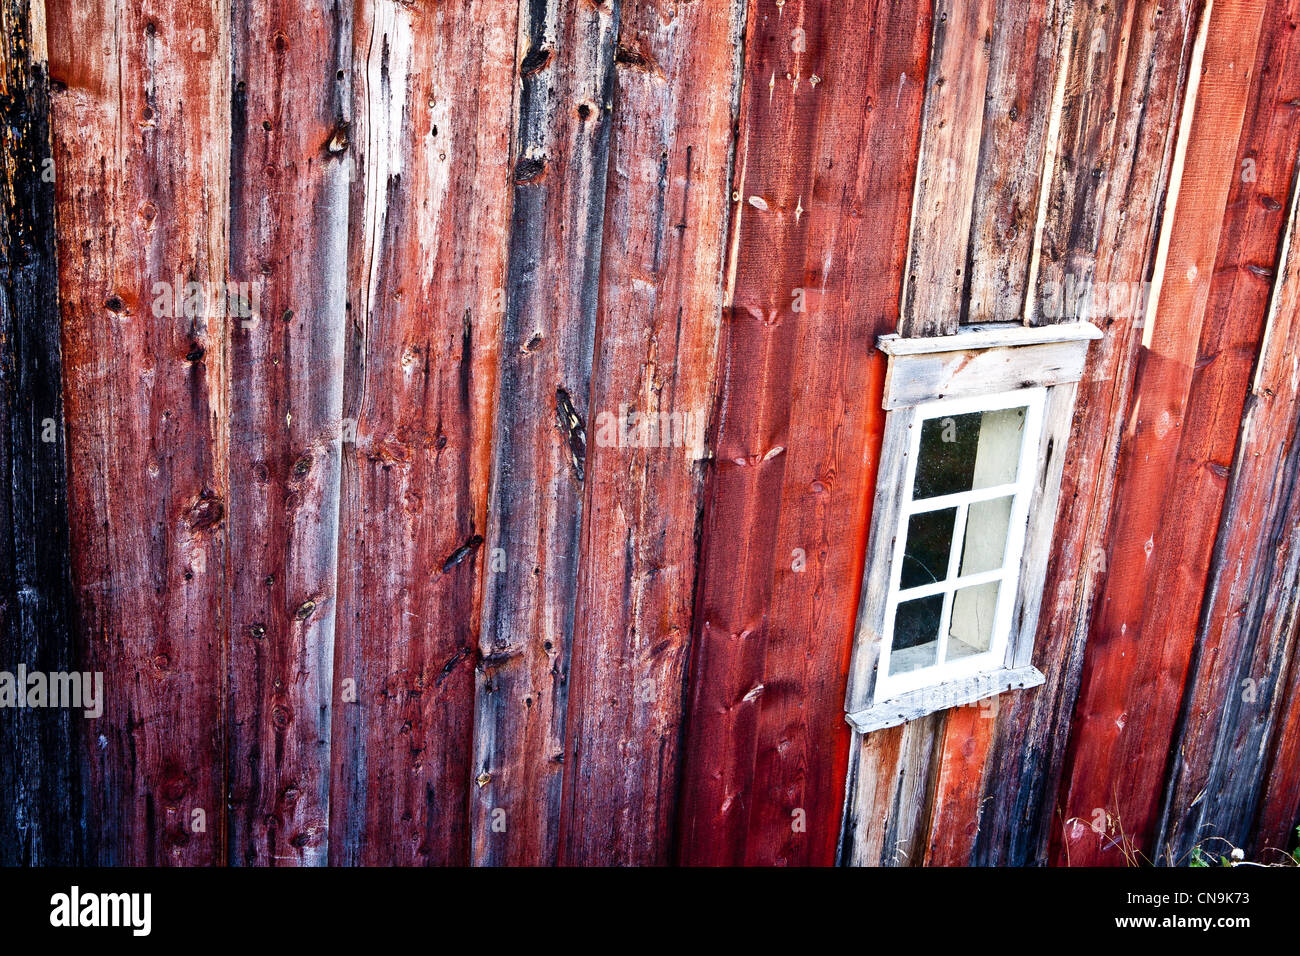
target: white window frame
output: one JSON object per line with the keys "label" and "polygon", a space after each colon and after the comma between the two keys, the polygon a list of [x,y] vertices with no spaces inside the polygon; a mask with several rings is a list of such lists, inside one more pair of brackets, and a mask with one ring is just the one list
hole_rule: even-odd
{"label": "white window frame", "polygon": [[[954,335],[924,338],[881,337],[877,344],[888,360],[882,406],[887,413],[845,707],[848,723],[865,734],[1010,690],[1037,686],[1046,680],[1031,662],[1077,388],[1085,368],[1088,345],[1102,333],[1085,321],[1042,327],[1007,324],[964,327]],[[965,510],[973,501],[1006,496],[1015,494],[1002,570],[944,582],[938,593],[996,578],[1002,579],[990,651],[891,676],[888,672],[908,520],[919,511],[962,505],[955,519],[954,537],[965,532]],[[930,418],[1022,406],[1027,409],[1016,479],[1009,485],[912,502],[922,422]],[[952,598],[946,598],[939,640],[946,641]],[[901,597],[919,597],[924,586],[901,592]],[[962,554],[962,543],[953,541],[949,557]]]}
{"label": "white window frame", "polygon": [[[1038,387],[977,397],[941,400],[918,405],[906,470],[904,504],[899,511],[876,693],[886,699],[924,687],[1000,669],[1005,659],[1016,588],[1019,581],[1030,495],[1036,475],[1035,460],[1039,441],[1046,388]],[[1025,408],[1015,482],[918,500],[913,498],[922,425],[928,420],[1021,407]],[[913,515],[941,510],[956,507],[947,576],[940,582],[902,590],[900,584],[909,522]],[[896,611],[900,602],[937,594],[944,595],[935,664],[891,676],[890,672]],[[999,581],[1000,586],[989,651],[955,660],[946,660],[954,593],[957,589]],[[1013,497],[1002,566],[995,570],[958,577],[969,506],[975,502]]]}

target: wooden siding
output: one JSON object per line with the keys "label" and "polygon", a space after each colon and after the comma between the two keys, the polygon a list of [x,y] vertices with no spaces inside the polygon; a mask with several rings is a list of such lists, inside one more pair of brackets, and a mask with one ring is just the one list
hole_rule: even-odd
{"label": "wooden siding", "polygon": [[[55,245],[55,202],[49,124],[49,79],[41,0],[8,0],[0,5],[0,85],[5,101],[0,123],[0,315],[0,467],[8,491],[0,498],[0,653],[7,669],[20,661],[36,671],[67,671],[72,667],[75,615],[71,589],[57,264]],[[5,709],[0,714],[0,779],[6,781],[0,803],[0,865],[43,865],[84,860],[84,817],[81,810],[80,761],[66,758],[78,745],[82,725],[76,714]]]}
{"label": "wooden siding", "polygon": [[[273,865],[368,864],[1178,864],[1216,837],[1266,856],[1290,845],[1300,811],[1296,381],[1300,53],[1298,0],[851,0],[835,6],[804,0],[478,0],[455,7],[388,0],[79,5],[65,0],[0,0],[3,127],[0,459],[13,489],[0,503],[0,668],[103,671],[105,714],[0,711],[0,861]],[[844,702],[891,386],[876,337],[951,335],[962,323],[1083,321],[1096,324],[1059,463],[1063,476],[1032,659],[1044,683],[863,735],[845,723]]]}

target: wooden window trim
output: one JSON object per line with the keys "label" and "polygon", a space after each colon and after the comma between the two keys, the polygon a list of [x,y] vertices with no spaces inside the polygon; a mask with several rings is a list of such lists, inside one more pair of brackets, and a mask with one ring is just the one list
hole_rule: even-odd
{"label": "wooden window trim", "polygon": [[[847,722],[863,733],[903,723],[949,707],[967,705],[1012,689],[1035,687],[1045,678],[1032,664],[1033,644],[1041,604],[1078,381],[1082,378],[1088,345],[1102,333],[1094,327],[1082,322],[1036,328],[1017,326],[972,326],[949,336],[904,339],[892,334],[877,341],[889,364],[882,405],[887,412],[867,556],[845,706]],[[913,430],[920,417],[919,406],[941,399],[978,396],[1035,388],[1045,388],[1037,453],[1028,459],[1035,464],[1005,659],[1000,668],[914,689],[876,701],[876,674],[880,663],[899,524],[910,489]]]}

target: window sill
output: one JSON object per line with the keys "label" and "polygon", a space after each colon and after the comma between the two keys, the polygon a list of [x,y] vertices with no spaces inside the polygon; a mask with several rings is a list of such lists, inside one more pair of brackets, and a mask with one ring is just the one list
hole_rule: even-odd
{"label": "window sill", "polygon": [[846,720],[857,731],[863,734],[899,725],[942,710],[968,705],[1013,689],[1026,689],[1038,686],[1045,682],[1045,676],[1032,666],[1013,668],[1004,668],[971,677],[913,691],[853,713],[846,714]]}

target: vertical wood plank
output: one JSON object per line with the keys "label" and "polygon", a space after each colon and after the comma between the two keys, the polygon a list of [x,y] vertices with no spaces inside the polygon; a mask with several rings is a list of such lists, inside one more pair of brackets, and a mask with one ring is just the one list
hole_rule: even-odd
{"label": "vertical wood plank", "polygon": [[[90,825],[98,842],[97,859],[106,864],[213,864],[224,860],[223,688],[227,648],[224,562],[228,493],[228,321],[221,286],[226,274],[230,128],[229,9],[226,3],[181,2],[156,11],[130,0],[91,6],[59,0],[48,7],[54,151],[58,175],[60,291],[63,321],[73,572],[79,603],[83,668],[104,673],[106,705],[88,740]],[[200,290],[178,310],[156,286],[192,283]]]}
{"label": "vertical wood plank", "polygon": [[855,741],[841,862],[851,866],[920,866],[926,859],[938,764],[947,712],[939,712],[861,737]]}
{"label": "vertical wood plank", "polygon": [[1212,854],[1223,852],[1226,842],[1246,848],[1254,860],[1264,848],[1289,849],[1300,814],[1300,754],[1295,746],[1296,604],[1300,581],[1300,487],[1300,465],[1294,433],[1298,401],[1292,368],[1298,337],[1295,246],[1282,267],[1270,323],[1245,416],[1210,587],[1202,637],[1188,701],[1158,849],[1160,862],[1185,863],[1193,847],[1202,842]]}
{"label": "vertical wood plank", "polygon": [[929,815],[928,838],[924,859],[925,866],[968,866],[985,806],[979,789],[970,784],[981,779],[990,753],[996,714],[1003,698],[999,697],[950,711],[945,722],[939,744],[942,749],[937,760],[935,793]]}
{"label": "vertical wood plank", "polygon": [[923,127],[899,332],[913,337],[955,333],[961,318],[971,240],[971,227],[992,46],[995,0],[936,0],[929,69],[926,85]]}
{"label": "vertical wood plank", "polygon": [[[1221,421],[1216,457],[1234,461],[1191,671],[1157,847],[1162,863],[1184,860],[1198,842],[1219,836],[1241,846],[1252,839],[1259,799],[1268,782],[1268,745],[1277,725],[1279,693],[1285,688],[1294,586],[1289,548],[1294,524],[1294,390],[1288,364],[1277,350],[1291,344],[1296,306],[1294,254],[1296,157],[1300,144],[1300,112],[1288,102],[1300,85],[1300,45],[1291,27],[1300,11],[1293,2],[1269,5],[1261,35],[1256,85],[1247,111],[1211,297],[1201,361],[1207,370],[1198,389],[1201,413]],[[1239,405],[1258,346],[1261,350],[1238,435],[1225,421]]]}
{"label": "vertical wood plank", "polygon": [[517,50],[521,84],[517,132],[511,164],[514,184],[505,321],[502,331],[491,494],[485,542],[501,562],[487,572],[475,689],[473,762],[471,795],[472,859],[476,864],[551,864],[557,860],[565,742],[565,719],[577,589],[590,414],[589,407],[619,7],[615,0],[532,0],[521,4]]}
{"label": "vertical wood plank", "polygon": [[464,864],[468,859],[474,665],[477,655],[489,469],[510,205],[510,121],[514,92],[516,6],[505,0],[484,0],[461,6],[414,6],[393,0],[368,0],[357,7],[352,50],[353,116],[348,135],[356,169],[351,196],[347,358],[336,647],[329,861],[342,864]]}
{"label": "vertical wood plank", "polygon": [[[1146,83],[1164,85],[1177,76],[1168,72],[1176,62],[1145,60],[1141,39],[1153,21],[1166,16],[1134,3],[1077,0],[1061,50],[1062,79],[1053,108],[1051,151],[1054,162],[1037,229],[1035,260],[1027,281],[1032,300],[1025,305],[1031,325],[1108,318],[1091,310],[1090,284],[1096,280],[1098,250],[1105,221],[1098,213],[1106,208],[1110,191],[1127,185],[1118,177],[1111,153],[1117,137],[1125,133],[1116,126],[1132,110],[1119,97],[1132,62],[1152,70]],[[1177,17],[1177,7],[1171,7],[1168,16]]]}
{"label": "vertical wood plank", "polygon": [[[1058,861],[1067,853],[1072,864],[1124,863],[1136,853],[1150,855],[1162,783],[1194,641],[1201,601],[1244,395],[1244,384],[1260,323],[1260,313],[1228,314],[1226,328],[1209,309],[1216,291],[1216,267],[1232,254],[1233,231],[1222,220],[1255,215],[1259,206],[1227,208],[1239,170],[1222,144],[1239,142],[1252,85],[1261,75],[1255,66],[1263,3],[1214,3],[1176,206],[1158,308],[1149,311],[1134,386],[1134,408],[1127,423],[1113,503],[1107,573],[1092,622],[1062,792],[1063,825],[1056,835]],[[1219,354],[1219,341],[1243,340],[1247,347]]]}
{"label": "vertical wood plank", "polygon": [[582,556],[574,627],[561,832],[561,862],[590,865],[661,865],[670,861],[696,566],[698,523],[706,454],[704,443],[716,372],[742,4],[686,5],[673,9],[637,0],[622,4],[617,51],[586,471]]}
{"label": "vertical wood plank", "polygon": [[686,760],[678,834],[679,861],[690,864],[747,863],[830,864],[835,856],[850,740],[842,705],[883,415],[880,410],[883,371],[870,357],[876,335],[896,326],[930,25],[929,4],[850,3],[841,7],[750,2],[729,250],[722,389],[716,416],[715,455],[708,483],[695,623]]}
{"label": "vertical wood plank", "polygon": [[[31,672],[66,673],[74,669],[67,488],[55,225],[55,196],[48,115],[50,96],[43,0],[6,0],[0,4],[0,86],[5,100],[0,116],[0,472],[8,481],[0,500],[0,666],[11,673],[20,664]],[[77,743],[86,724],[83,710],[3,708],[0,715],[0,866],[69,865],[82,862],[85,836]]]}
{"label": "vertical wood plank", "polygon": [[994,13],[990,59],[972,201],[971,228],[965,273],[967,280],[961,311],[963,322],[1021,321],[1026,301],[1026,277],[1036,237],[1037,214],[1044,171],[1044,153],[1052,117],[1062,43],[1073,20],[1074,7],[1070,0],[998,0]]}
{"label": "vertical wood plank", "polygon": [[324,863],[327,858],[332,678],[335,622],[349,182],[348,123],[352,9],[324,2],[286,4],[278,0],[237,0],[232,35],[233,76],[230,276],[252,300],[232,325],[230,546],[231,630],[230,679],[230,863],[267,865]]}

